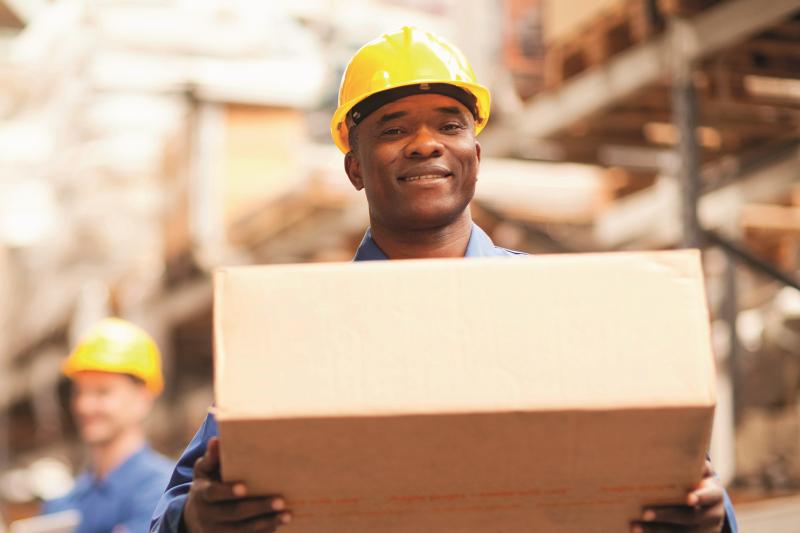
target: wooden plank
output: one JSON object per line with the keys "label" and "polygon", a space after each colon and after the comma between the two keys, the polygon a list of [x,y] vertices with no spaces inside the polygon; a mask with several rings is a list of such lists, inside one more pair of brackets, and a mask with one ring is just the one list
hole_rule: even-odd
{"label": "wooden plank", "polygon": [[682,17],[695,15],[700,12],[720,2],[720,0],[657,0],[659,12],[666,17],[673,16],[678,16]]}
{"label": "wooden plank", "polygon": [[768,32],[770,35],[777,36],[789,39],[800,39],[800,20],[796,17],[772,28]]}
{"label": "wooden plank", "polygon": [[753,230],[778,234],[800,237],[800,207],[776,205],[772,204],[748,204],[743,207],[740,218],[740,222],[743,228]]}
{"label": "wooden plank", "polygon": [[544,42],[548,44],[564,41],[565,39],[580,33],[581,29],[585,27],[589,22],[604,11],[622,2],[624,0],[543,0],[542,5],[542,27],[544,34]]}
{"label": "wooden plank", "polygon": [[797,269],[798,247],[798,240],[796,236],[777,234],[770,231],[766,231],[751,229],[744,229],[742,238],[744,245],[754,254],[778,269],[785,272],[792,272]]}
{"label": "wooden plank", "polygon": [[724,66],[732,80],[749,76],[754,76],[771,77],[785,79],[798,79],[798,72],[800,72],[800,60],[784,57],[775,57],[762,59],[742,57],[737,58],[733,58]]}
{"label": "wooden plank", "polygon": [[772,56],[782,56],[780,55],[796,56],[800,55],[800,41],[793,39],[787,39],[765,38],[761,37],[755,39],[749,40],[742,45],[742,49],[751,52],[758,52]]}
{"label": "wooden plank", "polygon": [[748,72],[734,68],[726,68],[724,75],[710,76],[707,94],[700,97],[700,111],[710,110],[716,113],[734,114],[738,116],[747,117],[763,122],[778,123],[791,127],[800,121],[800,80],[779,75],[775,76],[770,72],[766,73]]}
{"label": "wooden plank", "polygon": [[[786,133],[786,128],[800,125],[800,121],[784,121],[771,119],[761,120],[755,115],[739,115],[722,113],[713,108],[711,109],[701,108],[699,123],[701,127],[720,129],[724,134],[731,133],[757,135],[772,135],[776,133],[782,134]],[[614,111],[609,113],[600,121],[586,121],[583,130],[587,132],[640,131],[649,123],[669,123],[671,119],[669,113],[659,112],[652,113],[624,111]]]}
{"label": "wooden plank", "polygon": [[0,27],[6,28],[21,29],[25,26],[25,24],[15,11],[10,8],[4,1],[0,1]]}

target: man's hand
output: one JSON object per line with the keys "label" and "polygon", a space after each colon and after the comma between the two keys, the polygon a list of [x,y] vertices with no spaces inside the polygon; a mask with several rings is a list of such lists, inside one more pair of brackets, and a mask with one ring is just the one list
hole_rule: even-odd
{"label": "man's hand", "polygon": [[700,533],[719,533],[724,525],[725,512],[723,500],[724,490],[718,480],[714,477],[710,462],[706,460],[703,479],[697,488],[687,495],[686,505],[668,506],[650,506],[645,508],[641,519],[632,523],[632,531],[639,533],[650,533],[684,531]]}
{"label": "man's hand", "polygon": [[247,487],[242,483],[223,483],[220,479],[219,446],[218,438],[214,437],[209,440],[205,455],[194,464],[194,476],[182,516],[182,529],[190,533],[219,532],[273,532],[281,525],[288,523],[291,519],[291,514],[286,509],[285,500],[279,496],[259,497],[247,497]]}

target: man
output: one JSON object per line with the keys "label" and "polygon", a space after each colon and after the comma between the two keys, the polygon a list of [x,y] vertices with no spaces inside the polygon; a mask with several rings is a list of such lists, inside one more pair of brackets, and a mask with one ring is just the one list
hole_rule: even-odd
{"label": "man", "polygon": [[163,387],[160,358],[157,346],[146,332],[126,321],[111,318],[103,320],[94,326],[65,361],[63,371],[72,381],[71,409],[82,441],[88,448],[89,468],[77,478],[73,491],[59,499],[45,502],[42,512],[46,514],[75,509],[82,515],[77,533],[139,533],[147,530],[154,509],[168,481],[174,463],[150,449],[146,442],[143,423]]}
{"label": "man", "polygon": [[[365,45],[352,58],[343,77],[331,130],[335,144],[345,153],[344,168],[355,189],[364,190],[369,205],[370,225],[355,255],[355,261],[418,258],[502,256],[519,254],[495,246],[484,232],[472,223],[468,206],[475,192],[481,150],[476,137],[488,120],[490,98],[488,90],[476,82],[472,71],[462,54],[446,41],[417,29],[405,28],[396,33],[385,35]],[[292,518],[284,500],[279,495],[249,498],[246,485],[219,482],[219,446],[216,423],[210,414],[182,457],[151,525],[151,531],[273,531]],[[726,515],[723,490],[708,468],[702,484],[687,496],[687,505],[644,509],[641,519],[631,524],[633,531],[721,531]],[[735,531],[732,509],[728,506],[727,531]]]}

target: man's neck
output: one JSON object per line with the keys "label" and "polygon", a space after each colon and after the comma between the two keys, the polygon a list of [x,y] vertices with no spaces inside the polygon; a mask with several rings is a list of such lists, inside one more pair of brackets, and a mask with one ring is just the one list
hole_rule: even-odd
{"label": "man's neck", "polygon": [[472,228],[472,221],[467,210],[464,215],[449,225],[435,228],[419,230],[392,230],[378,224],[372,224],[371,229],[373,239],[380,249],[391,259],[453,258],[458,257],[464,257],[470,239]]}
{"label": "man's neck", "polygon": [[107,443],[95,445],[90,447],[90,459],[94,476],[99,479],[104,479],[111,472],[119,466],[145,445],[146,441],[143,431],[137,428],[124,433]]}

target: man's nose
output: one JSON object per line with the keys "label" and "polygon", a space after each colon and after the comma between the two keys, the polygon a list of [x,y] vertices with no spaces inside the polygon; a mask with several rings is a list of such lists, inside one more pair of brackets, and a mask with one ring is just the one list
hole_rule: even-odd
{"label": "man's nose", "polygon": [[94,410],[96,406],[96,398],[91,394],[81,391],[74,394],[72,398],[72,407],[74,412],[80,414],[85,414]]}
{"label": "man's nose", "polygon": [[443,146],[435,134],[426,127],[420,127],[411,138],[409,143],[405,146],[405,156],[409,158],[421,158],[438,157],[442,155],[443,150]]}

